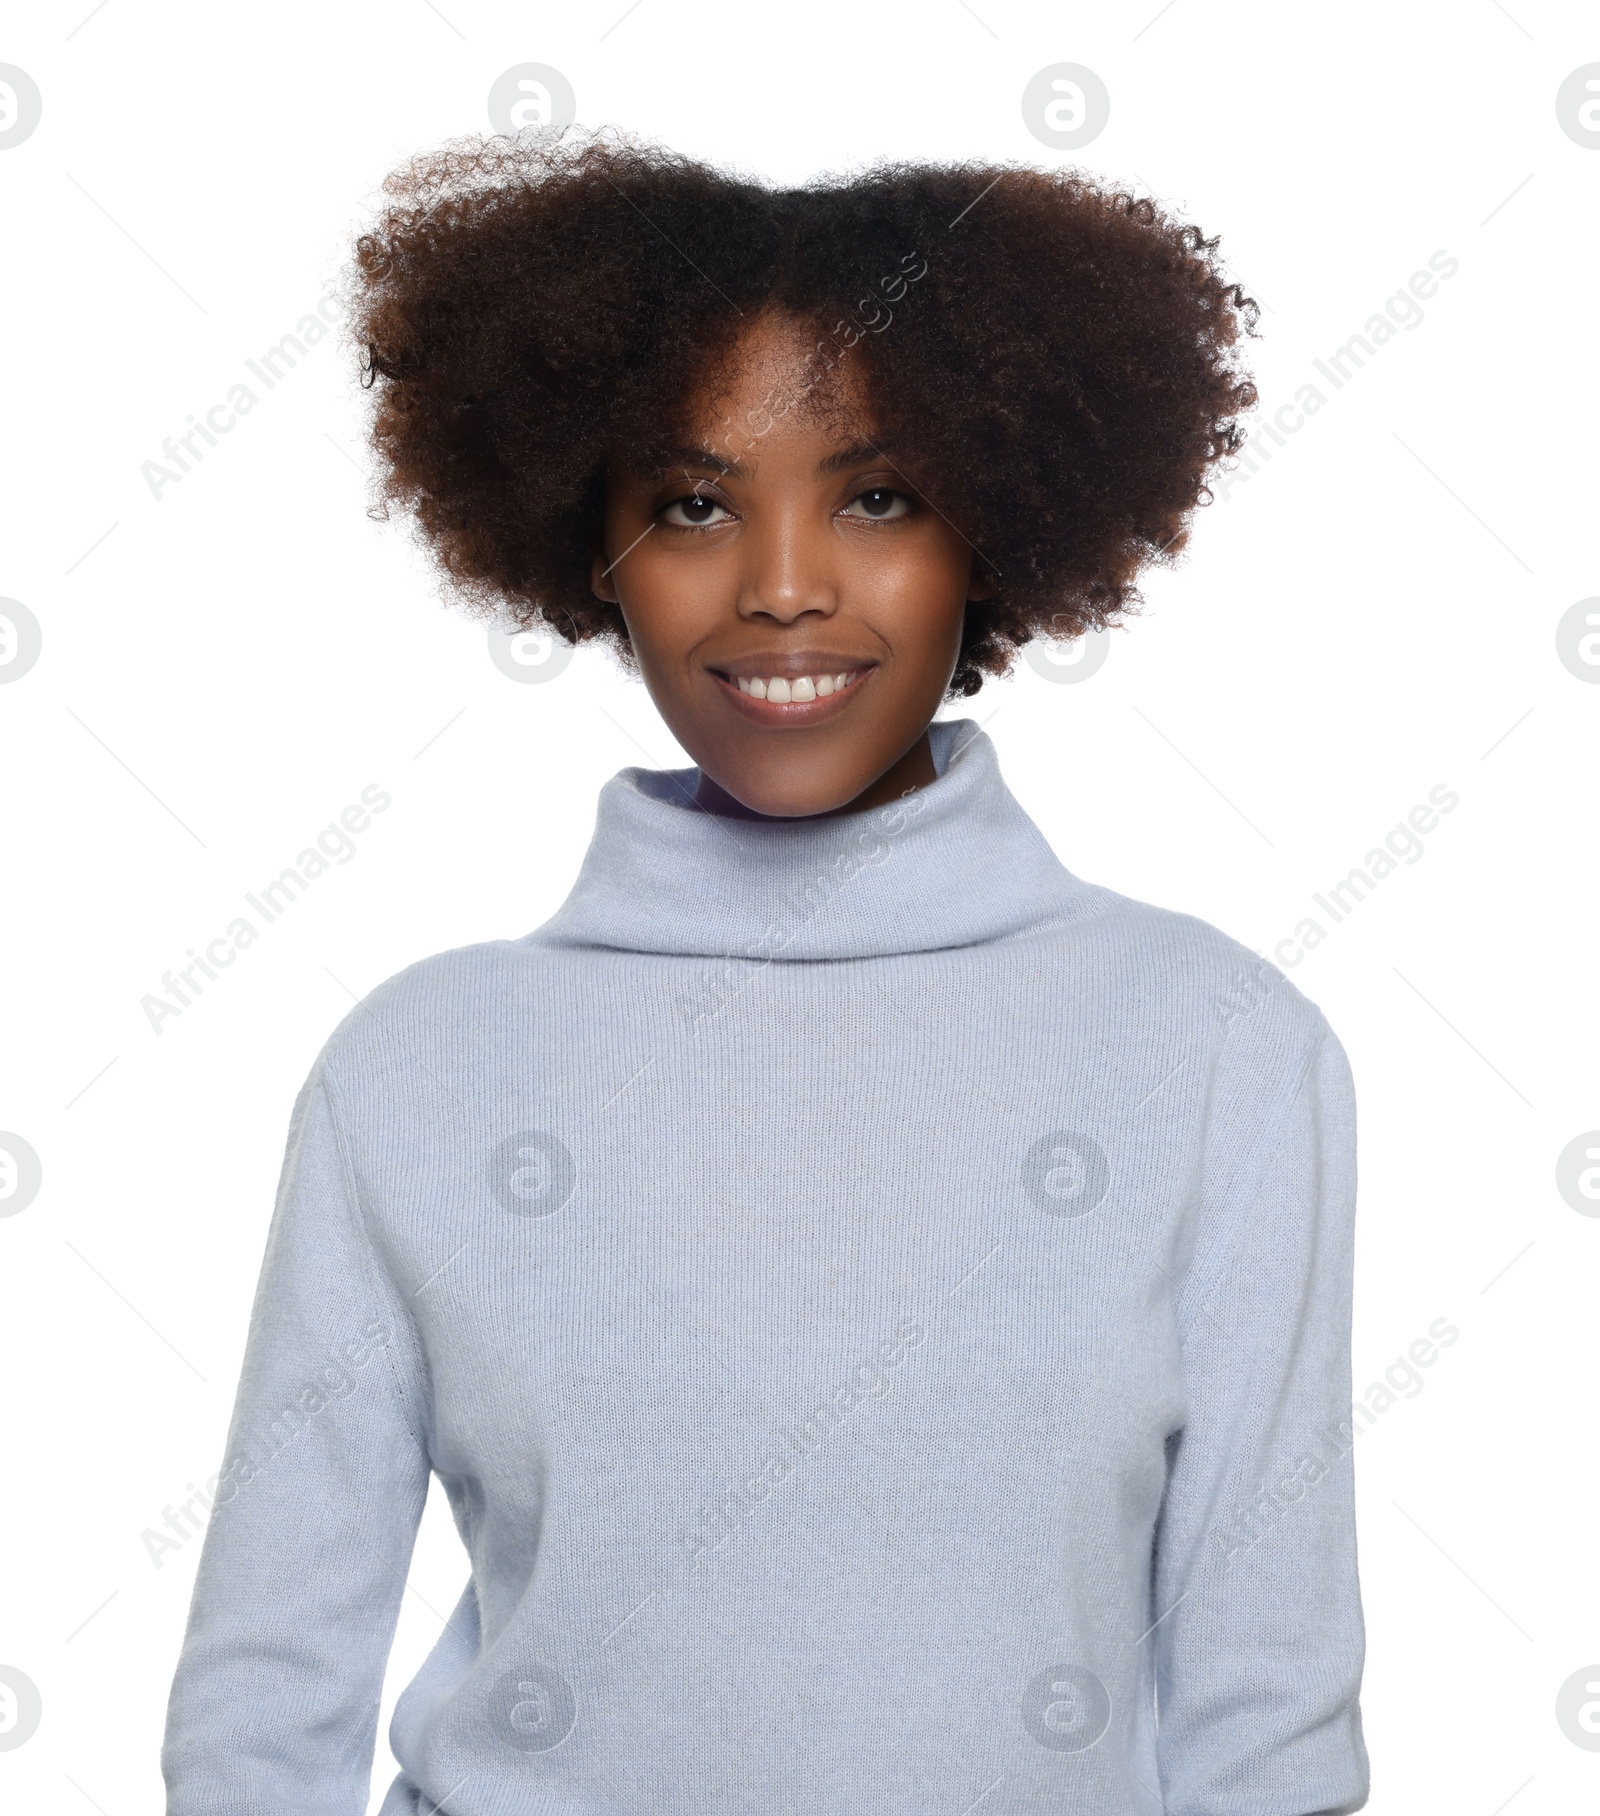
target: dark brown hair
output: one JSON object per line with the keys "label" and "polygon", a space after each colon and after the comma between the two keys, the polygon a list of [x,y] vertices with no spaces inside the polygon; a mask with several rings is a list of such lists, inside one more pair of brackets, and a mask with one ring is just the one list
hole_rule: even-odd
{"label": "dark brown hair", "polygon": [[622,615],[589,590],[609,460],[647,461],[673,439],[692,380],[765,307],[792,312],[815,326],[819,382],[846,349],[866,383],[876,445],[973,545],[995,590],[970,605],[952,695],[971,695],[1036,634],[1071,637],[1136,607],[1138,571],[1177,556],[1212,466],[1243,445],[1236,418],[1258,400],[1234,356],[1240,331],[1254,333],[1258,306],[1221,273],[1216,239],[1080,172],[978,164],[889,164],[796,188],[774,188],[614,134],[569,132],[455,141],[390,175],[381,219],[357,241],[350,320],[376,400],[372,424],[383,502],[409,510],[468,608],[527,628],[543,623],[571,642],[606,636],[628,655]]}

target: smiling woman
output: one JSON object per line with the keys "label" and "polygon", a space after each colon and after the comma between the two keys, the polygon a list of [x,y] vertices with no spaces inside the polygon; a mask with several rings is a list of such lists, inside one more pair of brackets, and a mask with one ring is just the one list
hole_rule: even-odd
{"label": "smiling woman", "polygon": [[779,312],[810,336],[798,369],[725,404],[706,451],[734,460],[791,401],[825,413],[845,372],[868,407],[878,457],[901,482],[910,477],[972,551],[989,584],[963,627],[955,690],[968,696],[1042,628],[1068,637],[1133,605],[1138,569],[1176,556],[1211,467],[1243,443],[1236,419],[1256,398],[1233,353],[1258,310],[1221,271],[1216,242],[1143,200],[1074,172],[982,165],[884,166],[860,175],[778,190],[615,137],[569,134],[454,143],[390,176],[388,209],[360,244],[349,317],[375,390],[384,497],[411,510],[467,601],[485,612],[546,620],[565,637],[627,639],[626,626],[592,594],[590,560],[611,462],[667,466],[686,439],[686,401],[714,380],[756,315]]}
{"label": "smiling woman", "polygon": [[[864,809],[935,779],[927,729],[952,679],[969,601],[988,589],[968,542],[867,438],[877,430],[859,371],[846,360],[823,406],[806,367],[813,339],[800,318],[770,310],[752,318],[684,408],[689,442],[665,468],[642,470],[619,456],[610,469],[601,548],[593,560],[593,592],[620,609],[634,657],[663,718],[700,767],[699,798],[720,812],[799,815]],[[749,418],[770,408],[771,424],[737,461],[712,452],[720,423]]]}
{"label": "smiling woman", "polygon": [[[360,241],[351,318],[372,389],[380,496],[409,510],[469,607],[619,649],[693,763],[606,782],[584,864],[559,912],[532,933],[428,957],[374,991],[328,1039],[298,1098],[222,1474],[347,1341],[392,1331],[360,1392],[335,1400],[210,1520],[168,1724],[169,1816],[363,1816],[385,1660],[430,1479],[447,1493],[471,1566],[460,1604],[395,1709],[387,1816],[923,1816],[978,1807],[1107,1816],[1302,1816],[1352,1808],[1367,1788],[1358,1699],[1363,1649],[1348,1451],[1303,1472],[1348,1409],[1355,1106],[1346,1055],[1320,1012],[1275,969],[1205,922],[1087,883],[1064,868],[1002,779],[995,747],[972,720],[935,718],[1042,633],[1069,637],[1133,608],[1140,569],[1173,557],[1254,392],[1232,354],[1253,313],[1198,230],[1072,172],[903,165],[777,190],[614,138],[550,135],[452,145],[395,176],[383,220]],[[1248,1546],[1240,1524],[1268,1481],[1301,1488]]]}

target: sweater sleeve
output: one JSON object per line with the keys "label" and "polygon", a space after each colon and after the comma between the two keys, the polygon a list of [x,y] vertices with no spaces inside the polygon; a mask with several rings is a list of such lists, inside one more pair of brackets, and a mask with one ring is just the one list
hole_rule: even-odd
{"label": "sweater sleeve", "polygon": [[428,1482],[421,1371],[407,1311],[370,1243],[338,1122],[323,1056],[296,1101],[223,1461],[170,1700],[162,1759],[171,1816],[361,1816],[366,1807],[383,1675]]}
{"label": "sweater sleeve", "polygon": [[1350,1343],[1356,1165],[1355,1093],[1345,1050],[1321,1018],[1289,1100],[1238,1177],[1211,1252],[1198,1254],[1178,1307],[1187,1411],[1171,1459],[1152,1576],[1158,1739],[1166,1810],[1173,1816],[1325,1816],[1361,1807],[1369,1785],[1358,1703],[1364,1648],[1354,1521]]}

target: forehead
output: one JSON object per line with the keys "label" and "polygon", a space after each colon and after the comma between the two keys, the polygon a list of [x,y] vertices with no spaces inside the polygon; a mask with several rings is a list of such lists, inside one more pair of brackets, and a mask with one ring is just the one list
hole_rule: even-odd
{"label": "forehead", "polygon": [[690,460],[736,474],[753,473],[764,457],[768,467],[801,462],[822,472],[872,457],[873,422],[860,365],[805,318],[769,309],[751,317],[709,353],[683,392],[671,433],[643,464],[661,472]]}
{"label": "forehead", "polygon": [[709,355],[684,396],[685,426],[696,431],[697,440],[710,428],[749,432],[752,425],[783,424],[798,432],[827,435],[838,441],[858,439],[868,416],[864,378],[858,362],[835,341],[819,334],[813,322],[791,314],[769,309],[752,318]]}

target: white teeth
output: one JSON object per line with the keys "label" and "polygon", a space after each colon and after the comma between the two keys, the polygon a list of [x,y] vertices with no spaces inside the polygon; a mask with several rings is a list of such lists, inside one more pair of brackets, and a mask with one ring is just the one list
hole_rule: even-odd
{"label": "white teeth", "polygon": [[776,676],[768,678],[739,676],[735,678],[740,691],[754,698],[771,700],[780,703],[804,703],[842,691],[855,679],[855,670],[833,675],[803,676],[791,678]]}

